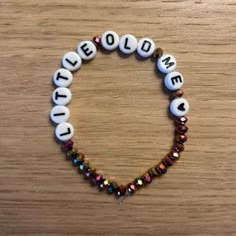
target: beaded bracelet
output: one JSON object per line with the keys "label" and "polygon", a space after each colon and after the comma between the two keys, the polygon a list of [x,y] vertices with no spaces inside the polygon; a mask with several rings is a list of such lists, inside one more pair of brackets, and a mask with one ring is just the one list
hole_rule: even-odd
{"label": "beaded bracelet", "polygon": [[[189,109],[189,105],[186,99],[183,98],[183,91],[181,88],[184,83],[184,78],[179,72],[175,71],[177,62],[174,57],[168,54],[163,54],[162,48],[155,48],[154,42],[149,38],[143,38],[138,41],[133,35],[127,34],[120,37],[113,31],[107,31],[100,37],[96,36],[90,41],[83,41],[78,44],[77,52],[70,51],[65,54],[62,59],[62,67],[55,72],[53,76],[54,85],[59,86],[52,92],[52,99],[55,105],[52,109],[50,113],[51,120],[57,124],[55,131],[55,136],[62,144],[62,150],[65,152],[67,159],[72,161],[72,163],[84,177],[90,181],[92,185],[96,185],[100,191],[105,190],[109,193],[113,193],[118,197],[123,195],[128,196],[132,194],[141,187],[151,183],[154,177],[159,177],[166,173],[168,168],[174,164],[174,162],[180,158],[180,154],[184,149],[184,143],[187,139],[186,133],[188,129],[186,125],[187,119],[186,115]],[[97,173],[96,169],[91,166],[84,154],[74,147],[72,139],[74,132],[73,126],[67,122],[70,116],[70,112],[66,105],[70,102],[72,95],[70,91],[67,87],[72,83],[73,77],[72,73],[80,68],[82,61],[88,61],[96,57],[97,50],[101,47],[109,51],[113,51],[118,47],[121,52],[127,55],[136,52],[142,58],[147,58],[151,57],[155,60],[156,66],[158,71],[164,74],[164,84],[167,89],[171,91],[171,96],[172,100],[170,104],[170,111],[173,116],[174,123],[176,128],[176,134],[174,144],[169,153],[156,165],[152,167],[145,173],[126,185],[119,185],[115,182],[104,177],[101,173]]]}

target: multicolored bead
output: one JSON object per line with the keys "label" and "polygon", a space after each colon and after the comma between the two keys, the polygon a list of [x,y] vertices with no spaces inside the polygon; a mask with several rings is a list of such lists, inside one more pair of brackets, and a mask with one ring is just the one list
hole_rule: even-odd
{"label": "multicolored bead", "polygon": [[112,182],[108,184],[110,185],[107,186],[107,189],[108,193],[116,193],[117,192],[119,187],[118,186],[116,182]]}
{"label": "multicolored bead", "polygon": [[73,147],[72,149],[67,150],[66,155],[66,157],[68,160],[77,156],[78,149]]}
{"label": "multicolored bead", "polygon": [[163,158],[162,162],[167,168],[173,165],[173,163],[174,163],[172,159],[167,156]]}

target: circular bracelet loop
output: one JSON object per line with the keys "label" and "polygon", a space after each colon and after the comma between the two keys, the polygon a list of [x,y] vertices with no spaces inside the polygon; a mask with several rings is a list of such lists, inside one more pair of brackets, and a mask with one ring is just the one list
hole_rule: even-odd
{"label": "circular bracelet loop", "polygon": [[[80,42],[77,47],[77,52],[70,51],[65,54],[62,59],[62,68],[56,70],[53,76],[53,81],[57,88],[53,91],[52,96],[53,103],[55,104],[50,113],[51,120],[56,124],[55,135],[58,140],[62,142],[62,149],[65,153],[67,159],[72,161],[72,163],[86,179],[90,180],[91,184],[98,186],[98,190],[105,190],[109,193],[113,193],[117,196],[129,195],[133,193],[138,189],[152,182],[153,178],[161,176],[166,173],[168,168],[174,164],[174,162],[180,158],[180,154],[184,149],[184,144],[187,140],[186,132],[189,130],[186,124],[188,120],[186,115],[189,110],[189,104],[183,96],[183,90],[181,89],[184,83],[184,78],[176,69],[177,64],[175,58],[169,54],[164,54],[162,48],[156,48],[155,43],[151,39],[146,37],[138,40],[132,34],[126,34],[120,37],[113,31],[107,31],[100,37],[96,36],[90,41],[88,40]],[[101,47],[109,52],[118,49],[124,54],[130,54],[136,52],[140,57],[145,58],[153,57],[155,64],[158,71],[164,74],[164,84],[171,94],[170,111],[172,115],[176,129],[176,134],[172,148],[160,162],[152,167],[145,173],[135,179],[126,185],[120,185],[104,177],[101,173],[97,173],[96,169],[90,165],[89,161],[82,152],[75,148],[72,140],[74,133],[74,128],[68,121],[70,117],[70,111],[66,106],[71,101],[72,97],[71,91],[67,88],[71,85],[73,78],[72,72],[77,71],[81,66],[83,61],[89,61],[96,57],[97,50]]]}

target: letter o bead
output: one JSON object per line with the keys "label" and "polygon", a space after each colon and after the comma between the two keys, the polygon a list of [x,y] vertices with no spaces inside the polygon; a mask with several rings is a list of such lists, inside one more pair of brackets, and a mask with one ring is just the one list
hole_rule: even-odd
{"label": "letter o bead", "polygon": [[176,66],[177,65],[176,60],[172,55],[168,54],[165,54],[161,56],[157,61],[157,67],[159,70],[161,72],[166,74],[171,72],[175,70]]}
{"label": "letter o bead", "polygon": [[167,89],[172,90],[176,90],[180,89],[183,85],[184,83],[184,79],[181,73],[174,71],[176,72],[172,72],[167,74],[164,79],[164,83],[167,88]]}
{"label": "letter o bead", "polygon": [[97,50],[95,44],[90,41],[83,41],[79,43],[77,47],[77,51],[80,56],[83,60],[90,60],[94,58],[95,58]]}
{"label": "letter o bead", "polygon": [[172,100],[170,104],[170,110],[173,115],[179,117],[185,116],[188,113],[189,109],[189,105],[188,101],[184,98],[177,98],[173,100]]}
{"label": "letter o bead", "polygon": [[63,123],[58,124],[55,130],[55,134],[58,140],[62,141],[66,141],[71,139],[72,138],[74,134],[74,130],[73,126],[69,123],[67,122],[63,122]]}
{"label": "letter o bead", "polygon": [[149,57],[154,53],[155,49],[155,44],[152,39],[147,38],[143,38],[139,40],[137,47],[137,51],[140,56],[145,58]]}
{"label": "letter o bead", "polygon": [[113,31],[107,31],[105,32],[104,32],[101,38],[101,43],[104,49],[109,50],[107,51],[111,51],[117,48],[119,44],[119,37],[117,33]]}

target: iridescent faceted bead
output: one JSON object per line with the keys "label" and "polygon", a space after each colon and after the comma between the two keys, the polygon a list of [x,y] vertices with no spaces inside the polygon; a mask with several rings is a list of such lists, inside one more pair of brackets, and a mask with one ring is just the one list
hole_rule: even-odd
{"label": "iridescent faceted bead", "polygon": [[66,157],[69,161],[72,157],[73,158],[77,156],[78,149],[73,147],[73,148],[66,151]]}
{"label": "iridescent faceted bead", "polygon": [[184,134],[188,131],[188,127],[185,125],[180,125],[176,126],[176,132],[180,134]]}
{"label": "iridescent faceted bead", "polygon": [[184,151],[184,144],[183,144],[176,142],[173,147],[173,151],[174,150],[178,152],[180,152]]}
{"label": "iridescent faceted bead", "polygon": [[96,169],[94,167],[90,167],[89,165],[89,167],[85,169],[84,173],[84,177],[87,178],[91,177],[92,175],[96,173]]}
{"label": "iridescent faceted bead", "polygon": [[184,95],[184,91],[182,89],[178,89],[178,90],[172,93],[172,95],[174,98],[181,97]]}
{"label": "iridescent faceted bead", "polygon": [[116,191],[117,192],[119,187],[118,186],[116,182],[112,182],[108,184],[110,185],[107,186],[107,188],[108,193],[115,193],[116,195]]}
{"label": "iridescent faceted bead", "polygon": [[143,181],[148,184],[152,182],[152,177],[147,173],[145,173],[142,178],[143,178]]}
{"label": "iridescent faceted bead", "polygon": [[97,182],[98,187],[99,191],[101,191],[105,190],[106,186],[104,184],[104,179],[102,178],[101,180]]}
{"label": "iridescent faceted bead", "polygon": [[89,162],[87,160],[83,160],[85,161],[79,165],[78,164],[78,168],[79,172],[83,173],[89,166]]}
{"label": "iridescent faceted bead", "polygon": [[62,151],[66,152],[67,151],[71,149],[72,149],[73,145],[74,144],[72,140],[70,140],[66,141],[66,142],[62,144]]}
{"label": "iridescent faceted bead", "polygon": [[141,177],[140,178],[136,178],[134,181],[134,186],[135,184],[136,188],[140,188],[140,187],[144,186],[144,183]]}
{"label": "iridescent faceted bead", "polygon": [[175,140],[180,143],[183,143],[187,141],[187,136],[183,134],[178,134],[177,136],[176,134]]}
{"label": "iridescent faceted bead", "polygon": [[172,159],[167,156],[163,158],[162,163],[167,167],[168,167],[172,166],[174,162],[173,161]]}
{"label": "iridescent faceted bead", "polygon": [[110,183],[111,182],[107,179],[105,179],[104,178],[103,183],[106,188]]}
{"label": "iridescent faceted bead", "polygon": [[159,163],[155,168],[159,175],[165,174],[167,171],[167,169],[163,163]]}
{"label": "iridescent faceted bead", "polygon": [[175,122],[176,120],[176,124],[183,125],[186,123],[187,123],[188,119],[186,116],[184,116],[176,118]]}
{"label": "iridescent faceted bead", "polygon": [[134,183],[130,183],[127,185],[127,189],[128,193],[134,193],[136,190],[135,184]]}
{"label": "iridescent faceted bead", "polygon": [[161,48],[156,48],[153,54],[153,58],[156,59],[162,56],[163,54],[163,49]]}
{"label": "iridescent faceted bead", "polygon": [[85,157],[83,153],[77,153],[77,155],[72,159],[72,163],[74,166],[78,166],[84,162]]}
{"label": "iridescent faceted bead", "polygon": [[180,158],[180,156],[179,152],[173,150],[169,152],[168,157],[173,161],[175,161]]}
{"label": "iridescent faceted bead", "polygon": [[159,175],[155,169],[154,167],[153,167],[149,169],[148,172],[148,173],[152,178],[158,176]]}
{"label": "iridescent faceted bead", "polygon": [[117,197],[124,196],[126,192],[126,187],[122,185],[119,187],[118,188],[118,189],[116,193],[116,195]]}

